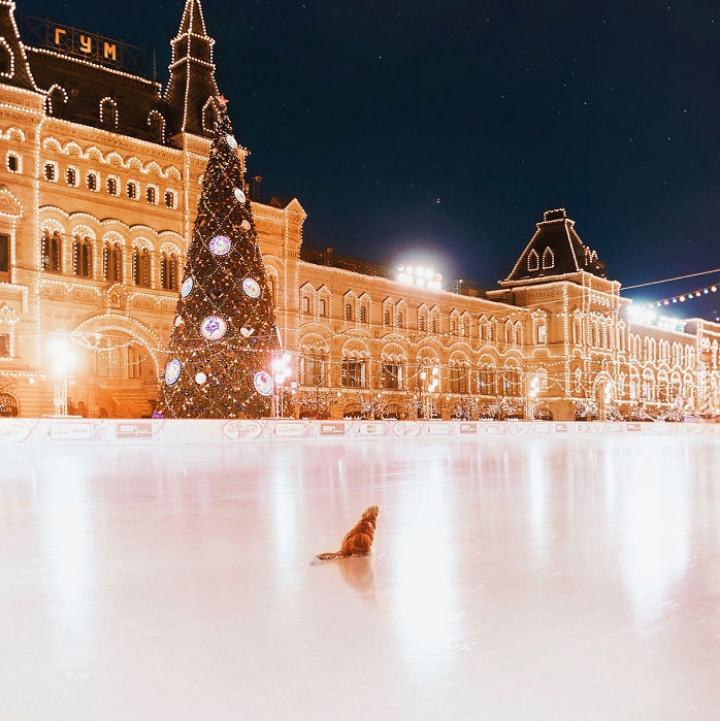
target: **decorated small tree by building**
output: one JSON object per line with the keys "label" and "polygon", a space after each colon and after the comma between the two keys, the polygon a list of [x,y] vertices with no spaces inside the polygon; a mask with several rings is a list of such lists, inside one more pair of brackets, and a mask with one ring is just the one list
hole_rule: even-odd
{"label": "decorated small tree by building", "polygon": [[279,345],[272,304],[250,204],[246,196],[242,165],[236,151],[237,143],[233,136],[224,98],[217,98],[215,102],[218,116],[182,283],[168,349],[168,358],[160,386],[158,413],[167,418],[256,418],[270,415],[272,389],[272,355]]}

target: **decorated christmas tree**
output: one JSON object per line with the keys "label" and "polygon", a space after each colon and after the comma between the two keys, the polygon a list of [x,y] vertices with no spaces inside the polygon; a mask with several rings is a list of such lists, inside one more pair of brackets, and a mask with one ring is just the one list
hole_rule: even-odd
{"label": "decorated christmas tree", "polygon": [[271,372],[273,351],[280,346],[250,204],[246,196],[242,165],[236,151],[237,143],[233,136],[224,98],[215,100],[218,118],[203,185],[168,350],[168,360],[160,386],[158,412],[166,418],[255,418],[269,415],[273,385]]}

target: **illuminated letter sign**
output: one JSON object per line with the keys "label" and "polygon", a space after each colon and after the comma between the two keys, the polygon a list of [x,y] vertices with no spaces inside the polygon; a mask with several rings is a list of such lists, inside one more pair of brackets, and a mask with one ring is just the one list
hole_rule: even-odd
{"label": "illuminated letter sign", "polygon": [[104,42],[103,51],[103,55],[105,59],[110,59],[114,61],[117,60],[117,49],[115,43],[111,44],[107,42]]}
{"label": "illuminated letter sign", "polygon": [[56,26],[54,35],[55,41],[55,45],[60,46],[62,37],[66,35],[66,30],[59,28],[58,29]]}
{"label": "illuminated letter sign", "polygon": [[79,37],[80,51],[85,54],[90,54],[92,51],[92,37],[85,35],[80,35]]}

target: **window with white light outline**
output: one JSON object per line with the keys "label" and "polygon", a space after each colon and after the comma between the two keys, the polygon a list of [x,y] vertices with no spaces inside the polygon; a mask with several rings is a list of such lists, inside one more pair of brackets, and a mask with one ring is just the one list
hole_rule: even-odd
{"label": "window with white light outline", "polygon": [[17,153],[12,151],[7,153],[6,160],[6,166],[9,172],[16,173],[22,173],[22,167],[21,156]]}

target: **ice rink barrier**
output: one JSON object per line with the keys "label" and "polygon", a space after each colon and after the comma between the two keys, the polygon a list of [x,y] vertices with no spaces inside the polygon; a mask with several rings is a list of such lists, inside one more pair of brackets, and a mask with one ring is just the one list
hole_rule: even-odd
{"label": "ice rink barrier", "polygon": [[446,437],[473,439],[481,436],[504,435],[518,436],[541,435],[606,435],[625,434],[720,435],[720,424],[696,422],[675,423],[655,422],[637,422],[467,421],[435,421],[289,420],[201,420],[46,418],[36,419],[2,418],[0,422],[0,445],[26,445],[54,447],[58,446],[247,443],[258,441],[341,440],[371,441],[376,438],[389,439]]}

